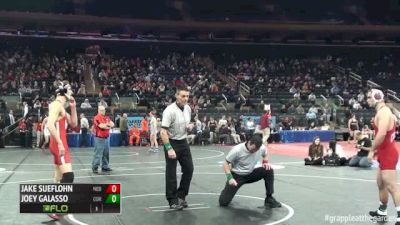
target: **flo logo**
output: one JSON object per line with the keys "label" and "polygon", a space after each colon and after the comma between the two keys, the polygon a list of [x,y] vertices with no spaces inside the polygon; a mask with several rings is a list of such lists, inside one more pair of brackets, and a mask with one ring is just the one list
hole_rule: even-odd
{"label": "flo logo", "polygon": [[67,213],[69,208],[68,209],[68,205],[43,205],[43,213]]}
{"label": "flo logo", "polygon": [[43,212],[48,213],[46,212],[50,212],[50,205],[43,205]]}

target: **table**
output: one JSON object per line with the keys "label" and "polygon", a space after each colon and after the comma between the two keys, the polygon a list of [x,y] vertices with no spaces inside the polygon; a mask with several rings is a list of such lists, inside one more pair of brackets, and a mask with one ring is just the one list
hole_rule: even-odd
{"label": "table", "polygon": [[285,130],[281,130],[283,131],[279,131],[279,133],[281,137],[281,141],[285,143],[304,142],[309,142],[311,143],[316,136],[319,136],[321,141],[327,141],[334,140],[335,138],[335,131],[331,130],[322,131],[320,130],[307,130],[301,131]]}
{"label": "table", "polygon": [[[77,133],[68,133],[67,135],[67,139],[69,147],[80,147],[81,139],[81,134]],[[114,146],[119,146],[121,135],[120,133],[111,133],[109,137],[109,140],[110,146],[116,147]],[[93,147],[94,145],[94,135],[90,134],[87,134],[87,142],[90,147]]]}

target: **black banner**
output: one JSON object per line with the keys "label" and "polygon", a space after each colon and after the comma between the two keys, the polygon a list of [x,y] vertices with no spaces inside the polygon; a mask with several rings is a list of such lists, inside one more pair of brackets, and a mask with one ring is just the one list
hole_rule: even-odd
{"label": "black banner", "polygon": [[120,213],[120,184],[20,184],[20,213],[99,213]]}

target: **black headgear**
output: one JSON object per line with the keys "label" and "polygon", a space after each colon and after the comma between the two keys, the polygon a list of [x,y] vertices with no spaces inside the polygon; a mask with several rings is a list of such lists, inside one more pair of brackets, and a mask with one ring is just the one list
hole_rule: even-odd
{"label": "black headgear", "polygon": [[65,93],[66,95],[68,89],[70,86],[69,84],[65,84],[62,82],[60,82],[55,92],[57,96],[58,95],[65,96]]}

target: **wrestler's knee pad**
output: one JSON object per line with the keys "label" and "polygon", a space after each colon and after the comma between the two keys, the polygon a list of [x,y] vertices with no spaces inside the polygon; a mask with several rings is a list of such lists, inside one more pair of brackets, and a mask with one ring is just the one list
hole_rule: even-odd
{"label": "wrestler's knee pad", "polygon": [[73,183],[74,177],[74,173],[72,172],[65,172],[67,173],[63,173],[62,178],[60,182],[61,183]]}

